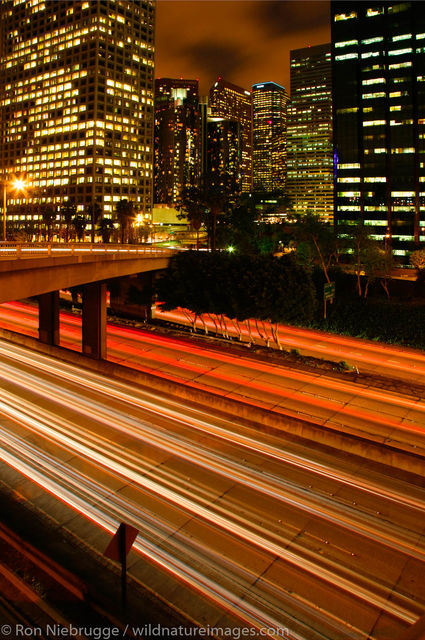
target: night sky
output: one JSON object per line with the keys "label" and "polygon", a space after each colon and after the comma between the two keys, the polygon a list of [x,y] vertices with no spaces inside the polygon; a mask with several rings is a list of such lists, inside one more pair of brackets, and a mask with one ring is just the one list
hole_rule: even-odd
{"label": "night sky", "polygon": [[273,81],[284,86],[290,93],[289,68],[289,50],[330,42],[329,2],[324,0],[157,0],[156,43],[156,77],[199,78],[201,95],[206,95],[218,75],[248,90],[256,82]]}

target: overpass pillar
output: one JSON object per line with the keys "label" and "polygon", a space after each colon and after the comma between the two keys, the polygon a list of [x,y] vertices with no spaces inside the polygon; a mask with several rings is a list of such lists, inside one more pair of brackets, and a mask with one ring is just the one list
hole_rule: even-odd
{"label": "overpass pillar", "polygon": [[42,343],[52,345],[59,345],[59,291],[52,291],[38,296],[39,318],[39,339]]}
{"label": "overpass pillar", "polygon": [[83,305],[82,328],[82,346],[83,354],[98,359],[106,359],[106,284],[97,282],[84,285],[83,290]]}

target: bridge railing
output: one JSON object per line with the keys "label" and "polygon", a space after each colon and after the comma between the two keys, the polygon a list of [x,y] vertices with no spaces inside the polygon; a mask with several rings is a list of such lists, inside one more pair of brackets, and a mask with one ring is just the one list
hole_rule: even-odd
{"label": "bridge railing", "polygon": [[74,243],[28,243],[0,242],[0,257],[18,258],[42,256],[66,256],[70,255],[99,254],[142,255],[151,256],[166,257],[174,255],[175,250],[156,246],[149,244],[140,244],[136,245],[126,244]]}

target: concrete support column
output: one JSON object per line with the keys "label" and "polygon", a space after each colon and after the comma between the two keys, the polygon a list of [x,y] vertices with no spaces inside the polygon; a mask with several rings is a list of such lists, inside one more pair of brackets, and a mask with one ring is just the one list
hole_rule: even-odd
{"label": "concrete support column", "polygon": [[106,359],[106,283],[96,282],[84,285],[83,292],[82,342],[83,348],[83,354],[98,359]]}
{"label": "concrete support column", "polygon": [[38,296],[39,318],[39,339],[42,343],[52,345],[59,345],[59,291],[53,291]]}

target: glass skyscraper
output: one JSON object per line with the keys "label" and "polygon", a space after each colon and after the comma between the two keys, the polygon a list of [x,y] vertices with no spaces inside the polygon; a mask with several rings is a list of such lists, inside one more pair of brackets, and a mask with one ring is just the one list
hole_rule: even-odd
{"label": "glass skyscraper", "polygon": [[218,78],[210,90],[209,99],[209,104],[212,117],[219,117],[239,123],[241,144],[240,149],[241,156],[239,161],[241,178],[241,190],[244,192],[250,192],[252,188],[252,99],[250,91],[245,90],[242,88]]}
{"label": "glass skyscraper", "polygon": [[320,216],[322,220],[332,222],[334,205],[333,198],[332,104],[331,57],[331,44],[325,44],[290,51],[291,100],[288,106],[287,129],[287,193],[295,212],[301,214],[309,211]]}
{"label": "glass skyscraper", "polygon": [[336,179],[335,216],[337,226],[354,225],[361,219],[376,239],[385,239],[401,259],[425,240],[425,13],[422,2],[352,2],[338,1],[331,4],[332,40],[335,175]]}
{"label": "glass skyscraper", "polygon": [[40,207],[49,203],[56,208],[67,198],[74,200],[80,210],[96,200],[108,216],[112,214],[116,202],[124,198],[131,200],[139,211],[149,211],[152,205],[154,30],[155,7],[151,0],[92,0],[67,2],[40,0],[0,0],[1,46],[0,67],[0,163],[1,179],[8,182],[14,175],[24,177],[29,184],[26,197],[15,197],[11,191],[8,198],[9,222],[16,228],[40,217]]}
{"label": "glass skyscraper", "polygon": [[161,78],[155,81],[155,158],[154,199],[156,203],[171,205],[179,202],[184,187],[196,186],[199,184],[201,164],[200,119],[198,80]]}
{"label": "glass skyscraper", "polygon": [[253,190],[266,193],[283,192],[285,188],[286,178],[286,122],[287,110],[286,106],[289,98],[285,88],[273,82],[266,82],[253,85],[252,91],[253,103]]}

